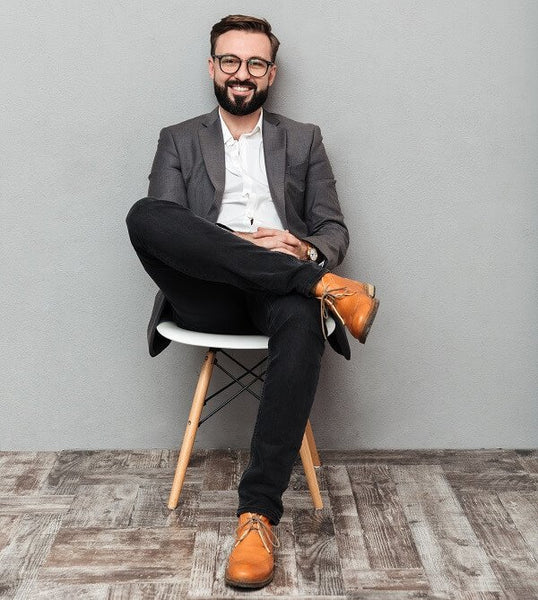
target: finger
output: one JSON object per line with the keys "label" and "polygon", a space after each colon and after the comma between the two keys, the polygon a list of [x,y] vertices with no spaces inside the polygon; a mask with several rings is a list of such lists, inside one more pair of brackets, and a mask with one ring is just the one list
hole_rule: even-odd
{"label": "finger", "polygon": [[294,255],[298,251],[296,247],[292,245],[287,243],[279,237],[275,236],[268,236],[251,240],[256,244],[269,250],[278,250],[282,249],[288,252],[292,252]]}
{"label": "finger", "polygon": [[300,248],[302,244],[302,241],[297,238],[292,234],[288,233],[285,240],[289,245],[293,245],[295,247]]}
{"label": "finger", "polygon": [[256,231],[252,233],[253,237],[257,238],[266,237],[273,237],[283,233],[281,230],[274,229],[268,228],[264,228],[260,227]]}
{"label": "finger", "polygon": [[287,230],[286,231],[278,230],[267,228],[259,228],[256,232],[252,234],[256,239],[260,239],[265,237],[279,239],[283,243],[301,250],[302,242]]}
{"label": "finger", "polygon": [[296,257],[300,259],[302,258],[303,252],[302,248],[289,244],[281,243],[274,247],[278,250],[281,249],[287,251],[285,252],[290,253],[292,254]]}
{"label": "finger", "polygon": [[279,245],[281,245],[278,239],[274,237],[268,236],[270,237],[265,237],[253,239],[252,240],[253,243],[259,246],[270,250],[278,248]]}

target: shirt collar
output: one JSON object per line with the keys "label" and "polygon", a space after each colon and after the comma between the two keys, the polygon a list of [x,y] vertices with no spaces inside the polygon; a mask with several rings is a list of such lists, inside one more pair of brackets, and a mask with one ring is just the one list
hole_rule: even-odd
{"label": "shirt collar", "polygon": [[[221,124],[224,142],[225,146],[226,145],[231,142],[235,141],[226,124],[222,116],[219,107],[219,116]],[[262,133],[263,129],[263,107],[260,112],[259,118],[255,126],[252,131],[242,135],[246,136],[252,136],[258,133],[258,132]]]}

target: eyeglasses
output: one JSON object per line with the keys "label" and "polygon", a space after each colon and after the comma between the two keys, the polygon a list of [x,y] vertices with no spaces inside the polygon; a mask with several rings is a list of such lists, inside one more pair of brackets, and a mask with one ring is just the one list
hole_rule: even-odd
{"label": "eyeglasses", "polygon": [[247,59],[242,59],[234,55],[228,54],[224,55],[212,55],[212,59],[218,59],[221,70],[227,74],[234,74],[240,69],[242,62],[246,63],[249,74],[254,77],[261,77],[265,76],[270,67],[274,65],[274,63],[260,58],[254,57]]}

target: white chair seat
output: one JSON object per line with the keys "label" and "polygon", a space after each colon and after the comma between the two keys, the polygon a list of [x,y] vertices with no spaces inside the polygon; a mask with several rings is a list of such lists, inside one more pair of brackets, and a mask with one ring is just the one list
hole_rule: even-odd
{"label": "white chair seat", "polygon": [[[162,336],[175,342],[195,346],[208,348],[231,349],[267,349],[268,345],[268,337],[264,335],[244,334],[228,334],[206,333],[184,329],[178,326],[175,322],[169,321],[162,321],[156,328]],[[335,323],[331,316],[326,321],[328,336],[335,330]]]}

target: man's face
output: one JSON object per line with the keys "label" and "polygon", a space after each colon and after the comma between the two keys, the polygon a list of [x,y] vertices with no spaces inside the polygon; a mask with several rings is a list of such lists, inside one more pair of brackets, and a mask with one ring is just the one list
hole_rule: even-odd
{"label": "man's face", "polygon": [[[251,114],[263,105],[267,97],[269,88],[273,83],[276,73],[276,66],[272,65],[263,77],[254,77],[248,72],[246,63],[242,62],[238,71],[233,74],[224,73],[220,68],[218,59],[209,58],[209,73],[214,83],[214,89],[219,105],[226,111],[232,114],[241,116]],[[249,59],[255,57],[271,62],[271,46],[269,38],[262,33],[232,30],[220,35],[217,39],[215,47],[215,55],[231,54],[243,59]]]}

